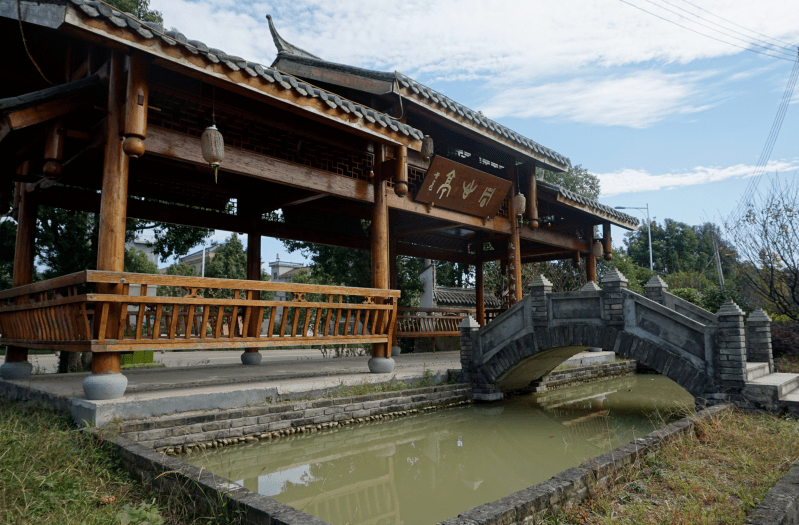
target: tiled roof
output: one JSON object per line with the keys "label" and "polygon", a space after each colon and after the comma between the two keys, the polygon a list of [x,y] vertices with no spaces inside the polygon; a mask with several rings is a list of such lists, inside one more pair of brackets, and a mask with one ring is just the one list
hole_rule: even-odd
{"label": "tiled roof", "polygon": [[270,83],[275,83],[302,96],[320,99],[332,109],[337,109],[364,119],[377,128],[386,128],[418,140],[423,139],[423,133],[384,114],[342,98],[337,95],[318,88],[272,68],[228,54],[221,50],[209,47],[201,41],[191,40],[178,31],[165,29],[159,24],[141,21],[128,13],[123,13],[102,2],[87,0],[68,0],[89,18],[102,18],[119,28],[135,33],[139,37],[146,40],[158,39],[170,46],[179,46],[193,54],[202,56],[210,62],[223,64],[230,72],[241,71],[253,77],[259,77]]}
{"label": "tiled roof", "polygon": [[539,179],[537,182],[537,187],[555,195],[559,197],[558,200],[574,206],[594,215],[611,221],[627,227],[637,229],[639,222],[637,218],[619,211],[613,208],[578,194],[560,186],[543,181]]}
{"label": "tiled roof", "polygon": [[[481,129],[501,136],[537,156],[542,156],[565,170],[571,166],[570,160],[554,151],[541,145],[486,117],[479,112],[474,111],[437,92],[399,72],[390,73],[364,69],[327,61],[318,57],[287,42],[279,35],[272,22],[271,16],[267,15],[270,28],[278,53],[275,63],[282,59],[287,59],[304,65],[315,66],[352,75],[395,83],[408,91],[414,99],[428,106],[450,112],[465,119],[469,123]],[[385,92],[393,92],[393,87]]]}
{"label": "tiled roof", "polygon": [[477,112],[470,109],[439,93],[419,83],[407,76],[399,72],[395,72],[395,77],[400,85],[411,90],[417,98],[427,104],[437,106],[443,109],[448,110],[487,130],[497,133],[523,147],[558,163],[568,168],[571,164],[570,159],[525,137]]}
{"label": "tiled roof", "polygon": [[[439,307],[450,306],[475,307],[477,303],[476,298],[476,291],[472,288],[467,289],[436,286],[434,290],[434,296],[435,304]],[[501,302],[494,294],[488,293],[485,296],[485,305],[490,308],[497,308],[501,307]]]}

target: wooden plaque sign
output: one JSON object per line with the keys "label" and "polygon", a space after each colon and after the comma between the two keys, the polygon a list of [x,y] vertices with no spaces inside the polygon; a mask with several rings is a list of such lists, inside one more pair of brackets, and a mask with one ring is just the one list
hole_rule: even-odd
{"label": "wooden plaque sign", "polygon": [[481,217],[492,217],[496,215],[512,186],[512,182],[486,173],[437,155],[431,163],[415,201],[442,207]]}

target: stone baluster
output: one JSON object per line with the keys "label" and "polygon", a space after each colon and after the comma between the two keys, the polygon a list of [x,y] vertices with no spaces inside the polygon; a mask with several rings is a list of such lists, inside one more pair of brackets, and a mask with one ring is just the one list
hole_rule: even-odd
{"label": "stone baluster", "polygon": [[617,268],[611,268],[602,278],[601,282],[603,286],[604,292],[603,302],[605,311],[603,312],[609,325],[620,326],[624,326],[623,299],[623,293],[628,287],[628,280]]}
{"label": "stone baluster", "polygon": [[458,325],[460,332],[460,346],[461,348],[460,355],[462,370],[467,373],[471,372],[479,364],[475,362],[475,358],[480,357],[475,355],[475,349],[479,354],[479,343],[477,339],[477,333],[481,326],[477,322],[471,315],[467,315]]}
{"label": "stone baluster", "polygon": [[664,304],[665,299],[664,294],[668,289],[668,286],[659,275],[653,275],[649,281],[645,285],[645,297],[660,304]]}
{"label": "stone baluster", "polygon": [[503,398],[503,394],[496,386],[492,384],[479,372],[479,368],[482,363],[482,353],[480,345],[478,332],[481,327],[471,315],[467,315],[459,325],[461,349],[462,380],[470,383],[472,387],[472,398],[476,401],[496,401]]}
{"label": "stone baluster", "polygon": [[534,326],[547,326],[548,318],[548,313],[546,295],[552,292],[552,284],[544,275],[537,275],[529,285],[531,299],[532,319]]}
{"label": "stone baluster", "polygon": [[747,321],[747,339],[746,358],[748,362],[768,363],[770,373],[774,372],[770,327],[771,319],[761,308],[757,308],[752,312]]}
{"label": "stone baluster", "polygon": [[746,374],[746,347],[744,321],[744,312],[731,300],[727,300],[716,313],[719,319],[718,344],[719,351],[718,364],[718,376],[722,389],[741,389],[745,386]]}

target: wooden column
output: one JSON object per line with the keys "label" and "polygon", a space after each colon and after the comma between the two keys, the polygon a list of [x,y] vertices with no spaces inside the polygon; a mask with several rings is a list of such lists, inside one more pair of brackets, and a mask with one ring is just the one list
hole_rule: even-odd
{"label": "wooden column", "polygon": [[144,54],[136,52],[130,56],[129,62],[124,124],[124,137],[123,150],[129,156],[135,158],[142,156],[145,152],[144,140],[146,136],[148,101],[149,93],[147,79],[147,64]]}
{"label": "wooden column", "polygon": [[[388,207],[386,195],[387,188],[383,166],[385,158],[384,146],[376,144],[375,165],[377,171],[374,177],[374,204],[372,210],[372,222],[371,227],[372,237],[371,241],[372,269],[372,282],[373,288],[384,289],[390,288],[390,273],[388,239],[389,241]],[[374,343],[372,347],[372,357],[389,357],[388,345],[383,343]],[[387,322],[385,318],[379,322]]]}
{"label": "wooden column", "polygon": [[[260,229],[260,215],[255,207],[252,202],[246,207],[249,223],[248,231],[247,258],[247,280],[261,281],[261,251],[262,239]],[[250,308],[249,323],[247,329],[247,333],[249,337],[257,337],[260,335],[263,316],[263,308]],[[258,364],[260,360],[259,348],[246,348],[245,353],[253,354],[253,356],[243,358],[246,361],[253,359],[258,362],[248,362],[244,364]],[[260,292],[256,291],[248,292],[248,299],[260,300]]]}
{"label": "wooden column", "polygon": [[529,226],[533,229],[537,229],[539,226],[537,200],[537,189],[536,170],[535,165],[527,168],[528,173],[527,202],[526,218],[530,221]]}
{"label": "wooden column", "polygon": [[[17,218],[18,222],[12,276],[12,287],[19,287],[33,283],[35,249],[36,221],[38,206],[34,199],[33,194],[25,191],[25,183],[16,182],[16,197],[18,201]],[[8,345],[4,362],[26,362],[28,357],[28,348]],[[16,172],[21,175],[27,175],[29,170],[29,163],[25,162]]]}
{"label": "wooden column", "polygon": [[515,170],[515,161],[512,161],[514,165],[508,167],[508,177],[513,182],[509,204],[509,218],[511,225],[511,234],[508,243],[508,259],[509,303],[510,307],[522,300],[521,258],[518,214],[524,211],[515,209],[515,196],[517,193],[517,188]]}
{"label": "wooden column", "polygon": [[485,326],[485,305],[483,259],[483,243],[481,238],[478,238],[475,250],[476,260],[475,266],[476,280],[475,286],[476,300],[476,311],[477,321],[480,326]]}
{"label": "wooden column", "polygon": [[[121,130],[124,92],[126,85],[124,78],[125,56],[120,52],[114,51],[111,58],[109,73],[109,88],[105,154],[103,168],[99,224],[97,269],[120,272],[124,270],[124,265],[129,159],[122,151],[123,136]],[[93,353],[92,358],[92,374],[120,373],[120,353]],[[118,319],[122,312],[117,304],[109,307],[109,320],[105,334],[95,334],[96,337],[115,339],[118,328]],[[122,293],[122,284],[97,284],[98,293]]]}
{"label": "wooden column", "polygon": [[612,252],[611,226],[611,225],[607,222],[603,224],[603,237],[604,259],[607,261],[611,261],[613,257]]}
{"label": "wooden column", "polygon": [[[398,290],[398,281],[397,268],[398,264],[397,255],[397,238],[394,230],[395,222],[395,214],[389,212],[389,219],[390,223],[389,228],[389,238],[388,242],[389,258],[389,272],[390,288],[394,290]],[[392,347],[398,347],[398,340],[397,329],[393,330]]]}
{"label": "wooden column", "polygon": [[594,251],[594,245],[595,241],[594,236],[594,231],[593,227],[590,227],[585,230],[588,243],[588,252],[586,256],[586,275],[587,281],[597,282],[596,265],[596,257]]}

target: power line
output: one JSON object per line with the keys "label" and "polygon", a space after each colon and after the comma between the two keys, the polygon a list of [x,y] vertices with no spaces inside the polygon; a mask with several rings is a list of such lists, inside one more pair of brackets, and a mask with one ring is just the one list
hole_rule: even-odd
{"label": "power line", "polygon": [[795,62],[781,101],[776,114],[768,137],[759,158],[753,174],[738,204],[733,212],[733,216],[739,215],[746,207],[750,198],[755,191],[761,177],[764,172],[782,125],[788,107],[792,98],[796,83],[799,78],[799,56]]}
{"label": "power line", "polygon": [[[722,28],[726,31],[730,31],[746,38],[761,42],[769,46],[779,48],[790,51],[789,56],[792,56],[795,49],[791,44],[784,46],[775,44],[774,42],[780,42],[780,41],[769,37],[765,35],[760,36],[766,36],[767,40],[762,39],[750,36],[707,19],[696,14],[688,10],[678,6],[667,0],[659,0],[662,2],[685,12],[694,17],[714,25]],[[761,34],[729,21],[727,21],[752,33]],[[769,48],[770,47],[763,46],[759,46]],[[773,40],[772,43],[768,40]],[[709,11],[705,10],[711,14]],[[694,5],[689,3],[690,5]]]}
{"label": "power line", "polygon": [[705,37],[752,52],[764,55],[773,58],[789,61],[794,61],[788,58],[763,52],[720,39],[685,26],[674,21],[651,12],[625,0],[620,0],[621,2],[636,8],[646,13],[690,31]]}
{"label": "power line", "polygon": [[749,29],[736,23],[715,14],[710,11],[699,6],[687,0],[681,0],[686,3],[709,14],[727,22],[748,31],[778,42],[779,42],[788,46],[792,46],[795,45],[775,38],[770,37],[766,35]]}
{"label": "power line", "polygon": [[662,6],[651,0],[644,0],[659,8],[682,18],[690,22],[706,28],[733,39],[738,40],[750,45],[760,47],[767,50],[789,56],[793,57],[794,53],[788,53],[779,49],[775,49],[740,38],[709,26],[688,18],[674,11]]}

